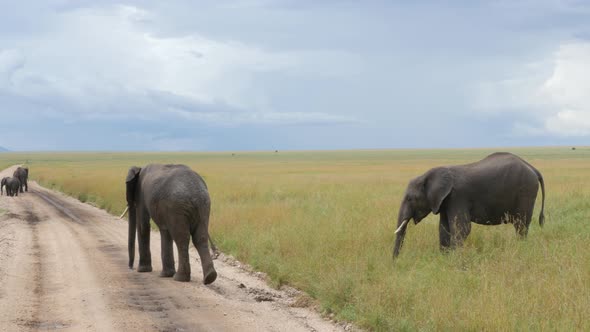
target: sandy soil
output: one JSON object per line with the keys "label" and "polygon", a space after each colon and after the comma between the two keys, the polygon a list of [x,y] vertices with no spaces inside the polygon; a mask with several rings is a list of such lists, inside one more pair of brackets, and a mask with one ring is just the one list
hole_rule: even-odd
{"label": "sandy soil", "polygon": [[[152,232],[151,247],[154,272],[141,274],[127,268],[127,223],[103,211],[57,192],[46,189],[31,181],[28,191],[16,197],[0,196],[0,331],[54,330],[77,331],[334,331],[351,330],[352,326],[337,325],[323,318],[312,309],[297,307],[305,297],[293,289],[275,290],[267,286],[263,275],[251,271],[238,262],[222,254],[214,263],[219,277],[212,285],[202,285],[200,265],[196,251],[191,247],[192,282],[184,283],[157,277],[161,269],[159,233]],[[15,166],[0,172],[0,177],[12,175]]]}

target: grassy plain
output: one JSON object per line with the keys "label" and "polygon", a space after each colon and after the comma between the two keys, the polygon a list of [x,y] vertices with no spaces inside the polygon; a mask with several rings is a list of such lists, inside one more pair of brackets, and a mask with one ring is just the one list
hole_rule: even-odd
{"label": "grassy plain", "polygon": [[590,185],[590,148],[566,148],[504,148],[523,157],[543,173],[547,191],[545,228],[540,228],[537,221],[540,205],[539,194],[528,239],[519,242],[511,225],[491,226],[474,226],[463,248],[449,254],[438,252],[438,218],[432,215],[416,226],[410,224],[404,247],[398,260],[392,264],[393,233],[398,209],[407,181],[434,166],[465,163],[478,160],[495,150],[478,149],[438,150],[381,150],[290,152],[208,153],[29,153],[0,155],[0,167],[27,162],[33,179],[118,214],[125,207],[124,180],[129,166],[154,162],[187,164],[201,174],[208,184],[212,199],[211,234],[221,249],[267,273],[275,285],[289,284],[306,291],[326,312],[374,330],[590,330]]}

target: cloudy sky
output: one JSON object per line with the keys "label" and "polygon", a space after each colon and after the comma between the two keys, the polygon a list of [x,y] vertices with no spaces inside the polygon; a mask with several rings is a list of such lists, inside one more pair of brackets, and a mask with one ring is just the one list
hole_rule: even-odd
{"label": "cloudy sky", "polygon": [[590,137],[590,5],[584,1],[537,0],[519,1],[306,1],[302,0],[182,1],[76,1],[56,0],[11,2],[0,0],[0,125],[0,145],[13,150],[241,150],[528,146],[588,144]]}

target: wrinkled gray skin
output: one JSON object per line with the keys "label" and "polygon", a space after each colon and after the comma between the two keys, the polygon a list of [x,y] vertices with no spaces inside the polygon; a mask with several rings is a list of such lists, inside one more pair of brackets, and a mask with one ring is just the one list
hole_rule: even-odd
{"label": "wrinkled gray skin", "polygon": [[18,196],[19,188],[20,190],[20,182],[17,178],[11,177],[5,177],[1,180],[0,187],[0,193],[2,193],[2,188],[5,187],[7,196]]}
{"label": "wrinkled gray skin", "polygon": [[414,219],[415,225],[431,213],[440,214],[439,231],[440,249],[444,250],[461,246],[471,229],[471,222],[484,225],[498,225],[504,223],[512,223],[521,239],[526,237],[531,220],[535,201],[540,183],[543,197],[539,223],[543,227],[545,193],[543,177],[539,171],[518,156],[509,153],[499,152],[490,155],[480,161],[469,164],[434,168],[422,175],[410,181],[400,207],[398,217],[398,229],[393,250],[393,258],[398,256],[404,239],[408,224],[402,225],[404,220]]}
{"label": "wrinkled gray skin", "polygon": [[23,193],[24,191],[28,191],[28,185],[27,183],[29,172],[28,168],[24,167],[19,167],[13,172],[13,177],[19,179],[21,187],[20,188],[20,192]]}
{"label": "wrinkled gray skin", "polygon": [[[150,245],[150,217],[158,225],[161,235],[161,255],[163,267],[160,277],[173,277],[178,281],[190,281],[189,247],[191,238],[199,254],[203,272],[203,283],[208,284],[214,282],[217,276],[208,247],[208,229],[210,210],[210,199],[207,187],[203,179],[188,167],[183,165],[172,165],[150,164],[143,168],[135,167],[130,167],[126,181],[126,193],[129,210],[129,236],[128,240],[129,260],[129,267],[133,268],[135,253],[135,233],[137,229],[139,246],[139,261],[138,272],[152,272]],[[176,244],[179,256],[178,261],[178,272],[174,268],[173,243]]]}

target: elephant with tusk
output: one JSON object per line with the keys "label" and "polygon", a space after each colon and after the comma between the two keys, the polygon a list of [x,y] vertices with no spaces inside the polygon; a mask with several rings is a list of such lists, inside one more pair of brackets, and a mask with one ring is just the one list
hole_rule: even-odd
{"label": "elephant with tusk", "polygon": [[479,161],[469,164],[434,168],[409,182],[398,213],[398,223],[393,251],[394,258],[399,255],[407,229],[408,223],[412,219],[416,225],[429,214],[440,214],[439,229],[440,249],[444,250],[460,246],[471,231],[471,222],[484,225],[498,225],[504,223],[512,223],[521,239],[526,237],[531,220],[534,206],[540,183],[542,195],[541,211],[539,217],[539,224],[543,227],[545,194],[544,181],[540,172],[526,161],[511,153],[500,152],[494,153]]}

